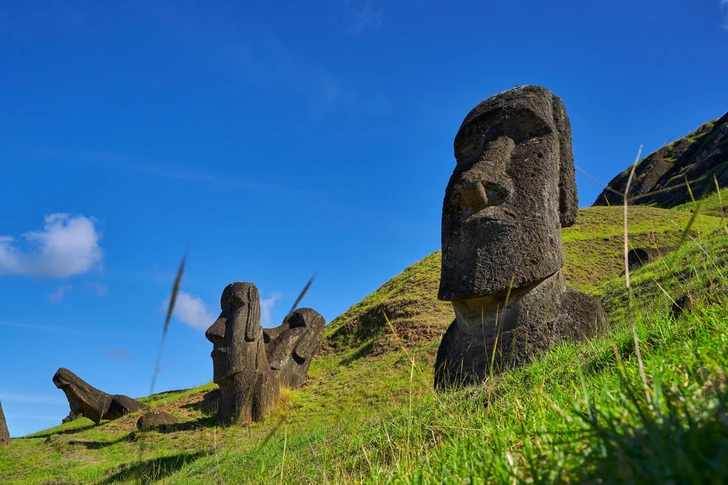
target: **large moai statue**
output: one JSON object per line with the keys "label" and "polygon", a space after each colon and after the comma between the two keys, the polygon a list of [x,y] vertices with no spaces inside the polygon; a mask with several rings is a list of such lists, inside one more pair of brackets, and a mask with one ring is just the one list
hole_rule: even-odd
{"label": "large moai statue", "polygon": [[124,395],[110,395],[92,386],[66,368],[59,368],[53,378],[54,385],[63,391],[69,401],[70,415],[62,421],[66,422],[75,416],[81,415],[86,417],[98,424],[102,419],[113,420],[125,415],[146,408],[144,404]]}
{"label": "large moai statue", "polygon": [[219,385],[221,393],[218,399],[218,425],[229,426],[237,422],[260,421],[270,412],[280,398],[280,385],[296,388],[304,384],[310,362],[321,341],[325,322],[321,315],[309,308],[298,309],[289,314],[281,326],[271,329],[262,329],[260,322],[260,301],[258,289],[253,283],[238,282],[229,284],[224,290],[221,299],[221,314],[206,332],[206,336],[213,344],[213,381]]}
{"label": "large moai statue", "polygon": [[557,342],[597,335],[605,326],[605,315],[599,301],[566,286],[562,270],[565,260],[560,229],[575,223],[578,207],[570,124],[562,100],[543,87],[523,86],[506,91],[481,102],[468,114],[455,137],[454,151],[457,164],[446,188],[442,216],[442,263],[439,299],[452,302],[456,316],[443,338],[436,358],[435,385],[438,389],[478,382],[488,373],[528,362],[533,356]]}
{"label": "large moai statue", "polygon": [[0,401],[0,446],[5,446],[11,444],[11,440],[7,426],[7,425],[2,407],[2,403]]}

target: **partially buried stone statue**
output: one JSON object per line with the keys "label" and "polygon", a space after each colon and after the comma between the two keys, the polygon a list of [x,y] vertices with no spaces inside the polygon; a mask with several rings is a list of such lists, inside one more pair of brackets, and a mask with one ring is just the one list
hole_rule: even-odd
{"label": "partially buried stone statue", "polygon": [[260,322],[260,302],[259,293],[254,283],[236,282],[229,285],[224,289],[221,299],[221,314],[206,332],[206,336],[213,344],[213,379],[220,387],[217,422],[221,425],[228,426],[240,421],[245,422],[262,420],[279,400],[281,383],[290,387],[300,387],[305,381],[306,372],[314,353],[320,344],[325,320],[314,310],[304,308],[292,312],[280,327],[263,331]]}
{"label": "partially buried stone statue", "polygon": [[599,301],[566,287],[562,269],[565,261],[560,229],[575,223],[578,209],[570,124],[562,101],[548,90],[537,86],[523,86],[501,93],[480,103],[468,114],[455,138],[454,147],[457,164],[445,191],[442,220],[442,263],[439,299],[452,302],[456,316],[443,338],[436,358],[435,385],[438,389],[480,381],[489,372],[527,362],[538,352],[560,341],[596,335],[604,328],[605,315]]}
{"label": "partially buried stone statue", "polygon": [[110,395],[92,386],[66,368],[59,368],[53,378],[54,385],[64,392],[69,402],[70,412],[69,418],[64,419],[64,423],[75,416],[84,416],[98,424],[102,419],[113,420],[132,412],[145,408],[145,405],[125,395]]}

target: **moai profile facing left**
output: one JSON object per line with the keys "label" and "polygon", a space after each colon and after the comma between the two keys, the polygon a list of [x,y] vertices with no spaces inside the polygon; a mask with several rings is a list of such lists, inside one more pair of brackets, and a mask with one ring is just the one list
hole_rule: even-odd
{"label": "moai profile facing left", "polygon": [[605,315],[599,301],[566,286],[562,270],[565,261],[560,228],[572,225],[576,220],[578,208],[570,124],[562,101],[545,87],[525,86],[505,91],[478,104],[466,117],[455,138],[454,149],[457,164],[446,188],[442,216],[442,263],[439,299],[452,302],[456,317],[445,334],[438,350],[435,373],[435,385],[438,389],[477,382],[490,372],[527,362],[536,354],[557,342],[597,335],[605,326]]}
{"label": "moai profile facing left", "polygon": [[224,289],[221,299],[221,314],[206,332],[206,336],[213,344],[213,381],[219,385],[221,394],[218,400],[218,425],[227,426],[240,422],[261,421],[274,408],[279,399],[281,384],[294,389],[305,384],[307,371],[314,354],[321,342],[325,321],[321,315],[309,308],[298,309],[290,313],[280,327],[263,330],[260,324],[260,299],[258,289],[253,283],[237,282],[229,285]]}
{"label": "moai profile facing left", "polygon": [[219,385],[221,395],[218,400],[218,425],[228,426],[240,421],[246,422],[262,420],[279,399],[279,383],[276,377],[270,370],[264,346],[263,332],[260,323],[260,301],[258,289],[253,283],[236,282],[229,285],[224,289],[221,299],[221,313],[217,320],[206,330],[206,336],[214,345],[211,355],[213,363],[213,381]]}

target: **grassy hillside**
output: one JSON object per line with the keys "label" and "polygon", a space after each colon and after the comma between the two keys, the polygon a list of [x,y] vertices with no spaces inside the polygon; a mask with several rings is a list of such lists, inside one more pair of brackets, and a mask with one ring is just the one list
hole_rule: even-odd
{"label": "grassy hillside", "polygon": [[[481,386],[447,394],[432,392],[432,365],[441,334],[453,318],[449,305],[436,301],[440,253],[434,253],[404,271],[328,325],[323,348],[311,365],[309,383],[301,390],[283,392],[283,403],[266,422],[226,429],[214,427],[216,386],[158,394],[144,400],[151,407],[173,413],[181,423],[160,431],[136,432],[138,414],[95,425],[85,418],[20,439],[0,451],[0,482],[5,483],[250,483],[535,483],[635,483],[694,482],[710,477],[715,484],[728,480],[728,419],[725,400],[728,332],[728,311],[725,303],[728,269],[728,240],[724,220],[707,215],[697,216],[681,248],[664,259],[642,267],[632,275],[636,306],[635,328],[639,338],[645,378],[641,378],[622,270],[621,207],[600,207],[581,210],[577,224],[564,230],[569,284],[603,299],[612,328],[609,337],[585,343],[560,346],[529,366],[490,379]],[[630,240],[635,247],[676,245],[693,215],[688,207],[672,210],[633,206],[630,210]],[[689,294],[693,309],[674,319],[670,315],[673,301]]]}
{"label": "grassy hillside", "polygon": [[[637,162],[630,190],[630,203],[670,208],[715,191],[717,182],[720,187],[725,188],[728,183],[728,112],[720,118],[706,123],[686,136],[663,147]],[[632,167],[631,166],[611,180],[608,185],[595,201],[593,205],[614,205],[622,202],[623,196]]]}

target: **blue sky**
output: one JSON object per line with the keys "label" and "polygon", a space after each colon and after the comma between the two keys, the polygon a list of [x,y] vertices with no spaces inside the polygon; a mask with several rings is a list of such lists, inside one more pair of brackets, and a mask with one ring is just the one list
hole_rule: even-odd
{"label": "blue sky", "polygon": [[[311,275],[319,274],[302,304],[317,309],[329,322],[407,266],[439,248],[442,195],[454,164],[451,142],[465,114],[481,100],[516,85],[541,84],[561,96],[571,117],[576,165],[605,184],[633,160],[641,144],[647,154],[728,110],[728,0],[571,2],[500,1],[458,2],[339,0],[316,2],[89,1],[67,0],[25,2],[8,0],[0,3],[0,167],[0,397],[12,436],[19,436],[57,424],[69,412],[65,397],[50,381],[58,367],[66,367],[103,391],[139,397],[148,393],[163,323],[163,306],[185,247],[190,247],[178,310],[169,331],[156,391],[193,387],[212,380],[211,346],[202,333],[217,315],[220,292],[231,281],[253,281],[262,293],[265,325],[277,326]],[[590,206],[602,188],[579,172],[577,179],[581,206]]]}

